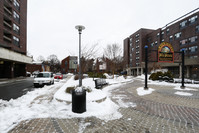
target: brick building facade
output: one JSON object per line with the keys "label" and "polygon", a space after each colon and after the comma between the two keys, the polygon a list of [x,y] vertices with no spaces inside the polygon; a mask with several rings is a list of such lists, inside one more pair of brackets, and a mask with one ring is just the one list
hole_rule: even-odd
{"label": "brick building facade", "polygon": [[[175,77],[180,77],[181,65],[181,56],[179,52],[184,48],[185,54],[185,77],[195,79],[199,79],[199,49],[198,51],[199,43],[198,39],[199,37],[199,8],[187,14],[175,20],[163,27],[155,30],[149,29],[141,29],[134,33],[124,40],[124,59],[126,67],[128,74],[133,75],[138,75],[144,73],[144,64],[145,58],[144,60],[145,55],[144,50],[145,45],[148,45],[149,54],[148,58],[150,62],[149,65],[149,71],[155,68],[166,68],[173,73]],[[157,54],[158,46],[163,42],[167,42],[171,44],[173,48],[176,53],[174,51],[174,63],[162,63],[156,62],[158,57],[157,58]]]}
{"label": "brick building facade", "polygon": [[68,73],[76,73],[78,71],[77,68],[78,70],[77,66],[78,66],[77,56],[69,56],[67,57],[61,61],[61,70],[63,74]]}
{"label": "brick building facade", "polygon": [[31,63],[33,59],[27,56],[26,57],[27,51],[27,46],[26,42],[27,34],[27,0],[1,0],[0,3],[0,54],[0,78],[11,78],[21,76],[25,76],[26,74],[26,64]]}

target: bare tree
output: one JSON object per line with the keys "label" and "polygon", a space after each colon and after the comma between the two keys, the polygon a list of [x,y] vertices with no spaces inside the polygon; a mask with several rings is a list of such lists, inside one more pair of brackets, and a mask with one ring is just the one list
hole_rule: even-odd
{"label": "bare tree", "polygon": [[122,50],[120,46],[118,45],[120,44],[113,43],[115,44],[111,44],[107,45],[106,49],[104,49],[104,55],[107,59],[108,57],[109,62],[110,62],[113,75],[114,75],[116,69],[117,70],[118,70],[120,65],[122,65],[123,60],[122,55]]}
{"label": "bare tree", "polygon": [[61,69],[61,65],[59,60],[56,55],[53,54],[47,57],[47,61],[50,66],[51,71],[54,72],[59,72]]}
{"label": "bare tree", "polygon": [[93,62],[95,60],[93,60],[97,55],[99,48],[98,46],[100,45],[97,43],[95,44],[94,44],[89,48],[88,49],[88,45],[84,46],[82,50],[82,54],[81,63],[82,71],[83,73],[87,71],[91,71],[92,70]]}
{"label": "bare tree", "polygon": [[95,44],[94,44],[89,48],[88,49],[88,45],[84,46],[82,50],[82,57],[84,57],[86,59],[90,59],[95,58],[97,53],[98,53],[99,47],[98,48],[99,44],[97,43]]}
{"label": "bare tree", "polygon": [[40,55],[37,59],[37,61],[44,62],[45,60],[45,58],[44,57]]}

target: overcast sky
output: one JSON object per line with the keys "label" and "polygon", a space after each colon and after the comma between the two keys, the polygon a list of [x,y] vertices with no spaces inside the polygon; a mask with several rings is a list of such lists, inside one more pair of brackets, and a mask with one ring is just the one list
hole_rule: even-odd
{"label": "overcast sky", "polygon": [[57,55],[59,60],[61,60],[70,55],[74,55],[78,56],[78,32],[75,28],[76,25],[84,25],[86,29],[82,33],[82,47],[86,45],[90,46],[94,44],[98,43],[100,47],[99,51],[99,55],[103,53],[103,49],[108,44],[118,43],[123,49],[123,40],[127,37],[141,28],[157,29],[163,27],[168,23],[181,16],[199,7],[199,0],[28,0],[27,37],[27,49],[30,54],[33,55],[34,59],[37,59],[40,55],[46,58],[50,55],[53,54]]}

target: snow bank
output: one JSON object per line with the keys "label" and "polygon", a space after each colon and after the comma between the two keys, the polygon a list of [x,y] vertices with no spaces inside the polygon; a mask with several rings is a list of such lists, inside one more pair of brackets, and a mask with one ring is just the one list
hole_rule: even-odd
{"label": "snow bank", "polygon": [[193,94],[192,93],[182,92],[178,91],[173,94],[184,96],[192,96]]}
{"label": "snow bank", "polygon": [[150,88],[147,89],[149,90],[145,90],[144,87],[141,87],[137,88],[137,94],[140,96],[142,96],[150,94],[154,91],[156,91],[154,89]]}

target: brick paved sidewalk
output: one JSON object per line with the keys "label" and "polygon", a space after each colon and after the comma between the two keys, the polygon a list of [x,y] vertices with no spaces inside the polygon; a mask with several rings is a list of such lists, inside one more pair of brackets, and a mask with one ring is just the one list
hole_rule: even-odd
{"label": "brick paved sidewalk", "polygon": [[119,112],[123,115],[121,119],[107,121],[101,120],[95,117],[81,118],[64,119],[50,118],[41,118],[23,121],[8,133],[76,133],[80,132],[89,133],[105,133],[103,132],[112,133],[121,133],[119,132],[128,133],[155,133],[153,132],[162,133],[199,133],[199,90],[193,92],[194,96],[179,96],[174,94],[176,90],[173,89],[173,87],[169,86],[164,87],[155,85],[149,85],[149,87],[156,89],[152,94],[143,96],[138,96],[136,90],[137,87],[143,86],[143,82],[139,80],[134,80],[134,82],[122,86],[122,87],[112,90],[112,94],[111,99],[116,103],[122,102],[127,103],[134,103],[137,105],[134,107],[120,107]]}

